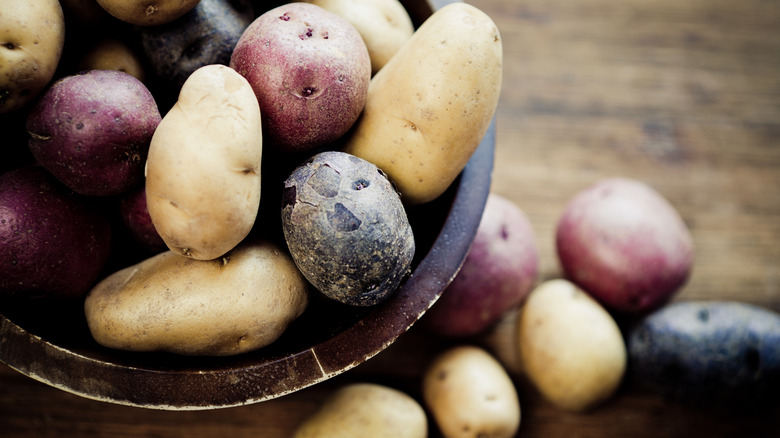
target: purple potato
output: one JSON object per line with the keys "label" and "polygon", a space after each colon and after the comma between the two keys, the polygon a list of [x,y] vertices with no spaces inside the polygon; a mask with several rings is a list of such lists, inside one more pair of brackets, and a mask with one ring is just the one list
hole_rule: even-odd
{"label": "purple potato", "polygon": [[721,409],[760,409],[780,404],[780,314],[769,309],[745,303],[722,301],[681,301],[663,307],[645,317],[630,329],[627,337],[630,376],[636,383],[678,403]]}
{"label": "purple potato", "polygon": [[322,152],[295,170],[284,183],[282,206],[282,223],[284,236],[293,259],[301,272],[324,295],[342,303],[357,306],[373,306],[383,301],[391,295],[410,271],[415,245],[412,229],[398,194],[384,173],[371,163],[343,152]]}
{"label": "purple potato", "polygon": [[111,242],[111,228],[108,219],[91,205],[88,198],[71,192],[40,166],[29,166],[6,172],[0,176],[0,294],[5,295],[76,297],[83,295],[96,283],[109,257]]}
{"label": "purple potato", "polygon": [[163,25],[139,28],[143,49],[156,75],[173,89],[178,90],[193,71],[205,65],[216,64],[228,65],[233,50],[242,33],[254,18],[252,5],[247,0],[201,0],[193,9],[174,21]]}
{"label": "purple potato", "polygon": [[145,163],[151,138],[161,118],[155,99],[143,83],[127,73],[105,70],[93,70],[59,79],[50,87],[32,109],[27,119],[27,129],[30,135],[29,148],[38,163],[72,190],[83,195],[98,196],[117,195],[126,192],[143,181]]}

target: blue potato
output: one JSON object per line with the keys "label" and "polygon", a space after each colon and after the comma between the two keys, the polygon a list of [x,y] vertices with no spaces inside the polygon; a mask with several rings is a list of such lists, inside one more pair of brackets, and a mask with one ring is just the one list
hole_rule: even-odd
{"label": "blue potato", "polygon": [[629,331],[627,338],[629,357],[629,374],[635,382],[657,392],[674,401],[704,407],[717,407],[731,409],[751,409],[776,405],[780,399],[780,314],[764,308],[737,302],[713,301],[680,302],[666,306],[647,316]]}
{"label": "blue potato", "polygon": [[234,47],[244,30],[254,19],[253,7],[248,0],[201,0],[196,7],[178,19],[165,25],[149,27],[138,27],[144,52],[156,76],[162,81],[178,90],[191,73],[204,65],[217,64],[228,65]]}

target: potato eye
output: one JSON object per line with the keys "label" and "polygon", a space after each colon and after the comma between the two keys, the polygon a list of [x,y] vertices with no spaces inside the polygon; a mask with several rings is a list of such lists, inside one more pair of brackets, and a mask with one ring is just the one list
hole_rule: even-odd
{"label": "potato eye", "polygon": [[360,179],[353,182],[353,187],[352,185],[353,190],[354,190],[358,191],[368,187],[371,183],[369,181],[362,179]]}

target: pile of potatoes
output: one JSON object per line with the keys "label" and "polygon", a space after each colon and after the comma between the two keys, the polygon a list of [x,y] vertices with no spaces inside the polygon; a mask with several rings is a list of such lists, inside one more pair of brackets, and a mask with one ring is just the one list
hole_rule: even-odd
{"label": "pile of potatoes", "polygon": [[439,9],[415,29],[405,8],[396,0],[342,0],[278,3],[221,0],[159,1],[72,1],[36,0],[22,8],[15,2],[0,3],[3,44],[0,48],[0,114],[11,135],[0,188],[0,295],[17,299],[84,299],[85,317],[94,340],[107,347],[135,351],[162,351],[193,355],[236,355],[274,342],[308,308],[313,291],[347,306],[374,306],[386,300],[409,274],[417,245],[406,210],[433,201],[446,191],[479,145],[496,110],[501,85],[502,49],[498,28],[488,16],[473,6],[458,2]]}

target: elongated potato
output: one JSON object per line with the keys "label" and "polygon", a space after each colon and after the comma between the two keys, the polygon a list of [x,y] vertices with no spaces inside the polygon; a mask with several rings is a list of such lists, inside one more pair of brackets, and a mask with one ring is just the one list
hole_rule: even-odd
{"label": "elongated potato", "polygon": [[325,401],[318,411],[308,418],[296,429],[292,438],[426,438],[428,429],[425,411],[417,401],[405,393],[393,388],[373,383],[353,383],[340,388]]}
{"label": "elongated potato", "polygon": [[529,379],[547,400],[563,410],[578,412],[589,410],[608,399],[616,391],[622,380],[627,366],[627,353],[621,331],[612,317],[601,305],[571,282],[561,279],[553,279],[542,283],[530,293],[517,319],[517,339],[522,365]]}
{"label": "elongated potato", "polygon": [[149,214],[155,227],[170,249],[180,254],[200,260],[207,260],[220,257],[244,239],[252,228],[259,208],[261,183],[260,169],[262,150],[261,122],[259,105],[250,84],[240,75],[225,65],[209,65],[196,70],[183,85],[178,101],[162,120],[152,138],[146,165],[146,191]]}
{"label": "elongated potato", "polygon": [[253,350],[270,344],[282,334],[288,325],[304,311],[308,301],[308,285],[287,253],[272,244],[260,242],[242,245],[219,260],[198,261],[167,251],[112,274],[97,284],[89,293],[85,301],[85,315],[92,335],[97,342],[109,348],[134,351],[165,351],[188,355],[233,355]]}
{"label": "elongated potato", "polygon": [[396,54],[372,79],[362,117],[357,122],[353,133],[346,141],[344,151],[365,159],[385,171],[398,188],[406,204],[419,204],[433,200],[443,193],[465,166],[487,130],[497,107],[502,79],[502,43],[497,25],[479,9],[464,3],[452,3],[438,10],[425,22]]}
{"label": "elongated potato", "polygon": [[423,377],[423,396],[425,404],[435,420],[443,436],[447,438],[474,438],[481,437],[504,438],[514,437],[520,425],[521,411],[517,392],[513,382],[501,364],[485,350],[476,346],[462,345],[447,350],[436,357],[426,370]]}

